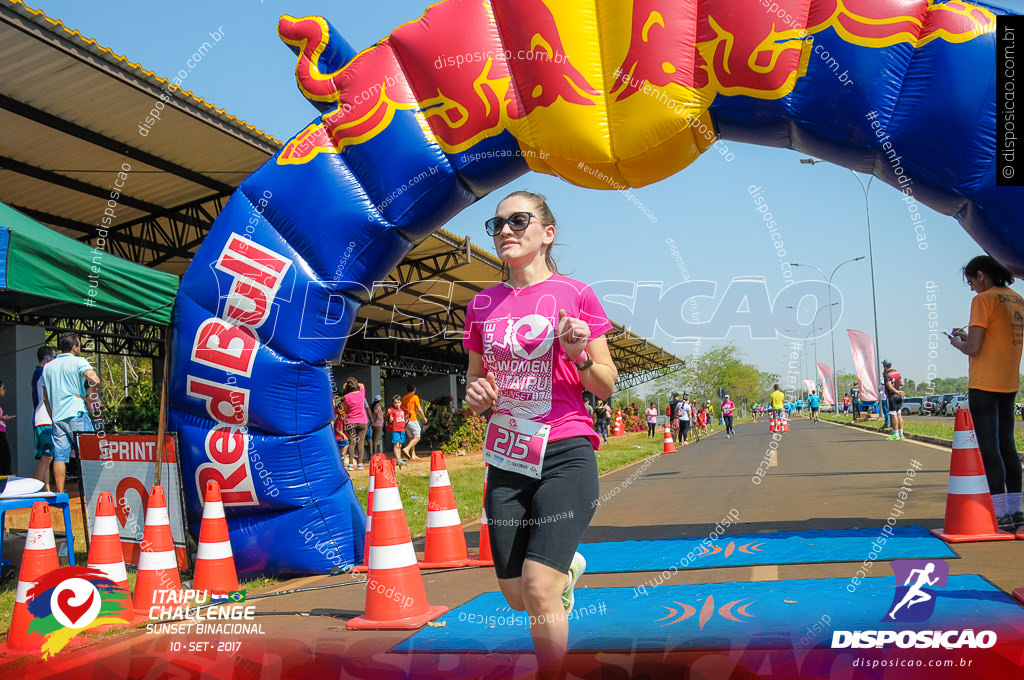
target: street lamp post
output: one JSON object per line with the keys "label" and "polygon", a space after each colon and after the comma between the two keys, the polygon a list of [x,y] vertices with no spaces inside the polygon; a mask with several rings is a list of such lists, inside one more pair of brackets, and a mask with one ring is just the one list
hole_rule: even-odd
{"label": "street lamp post", "polygon": [[791,266],[800,267],[800,266],[811,267],[819,272],[829,285],[828,287],[830,322],[830,328],[829,332],[831,349],[832,367],[833,399],[838,403],[838,394],[836,373],[837,372],[834,343],[834,323],[832,311],[833,304],[831,296],[832,280],[839,269],[846,264],[864,259],[864,255],[842,262],[833,269],[830,275],[826,276],[824,271],[815,265],[803,263],[790,263]]}
{"label": "street lamp post", "polygon": [[[817,316],[824,309],[828,308],[830,312],[830,320],[832,315],[832,307],[840,303],[831,303],[819,307],[812,318],[811,324],[811,328],[805,336],[804,356],[806,359],[806,344],[808,344],[810,334],[815,331],[815,324]],[[817,338],[815,338],[814,361],[814,369],[816,369],[817,359]],[[790,305],[785,308],[790,309],[794,309],[799,311],[799,307]],[[786,332],[793,332],[795,331],[789,330]],[[810,373],[814,375],[813,369]]]}
{"label": "street lamp post", "polygon": [[[871,279],[872,301],[874,328],[874,339],[876,354],[876,370],[881,359],[877,317],[877,301],[873,252],[869,194],[873,175],[869,179],[866,184],[855,171],[850,170],[860,185],[864,195],[869,246],[869,262]],[[826,161],[812,158],[801,158],[800,163],[812,165]],[[880,385],[874,385],[875,390],[880,390]],[[835,369],[833,365],[833,375],[835,375]],[[882,396],[879,395],[879,402]]]}

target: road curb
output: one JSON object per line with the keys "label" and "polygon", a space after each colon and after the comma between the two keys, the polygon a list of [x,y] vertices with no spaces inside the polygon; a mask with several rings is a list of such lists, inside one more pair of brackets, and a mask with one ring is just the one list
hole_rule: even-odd
{"label": "road curb", "polygon": [[[938,437],[910,433],[904,435],[905,438],[952,449],[952,440],[943,439]],[[850,427],[880,434],[885,434],[880,429],[857,424],[832,421],[823,421],[842,426]]]}

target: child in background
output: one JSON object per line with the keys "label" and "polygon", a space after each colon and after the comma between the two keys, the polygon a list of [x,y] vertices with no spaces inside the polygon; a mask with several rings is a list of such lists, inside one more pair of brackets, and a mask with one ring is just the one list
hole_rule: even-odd
{"label": "child in background", "polygon": [[403,466],[407,464],[402,458],[401,454],[405,441],[406,416],[405,411],[401,405],[401,397],[395,396],[393,399],[391,408],[388,409],[386,416],[386,425],[388,430],[391,434],[391,441],[393,445],[393,453],[396,461],[399,466]]}
{"label": "child in background", "polygon": [[343,463],[350,470],[354,470],[354,466],[349,451],[349,439],[346,433],[346,409],[340,399],[336,399],[335,403],[335,407],[334,433]]}

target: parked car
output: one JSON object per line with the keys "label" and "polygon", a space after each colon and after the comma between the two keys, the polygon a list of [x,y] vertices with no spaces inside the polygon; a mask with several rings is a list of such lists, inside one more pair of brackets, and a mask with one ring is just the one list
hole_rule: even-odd
{"label": "parked car", "polygon": [[901,412],[904,416],[913,414],[918,415],[922,414],[924,398],[922,397],[904,397]]}
{"label": "parked car", "polygon": [[939,414],[944,415],[949,415],[947,408],[950,401],[955,397],[960,396],[955,393],[949,393],[942,395],[937,408]]}
{"label": "parked car", "polygon": [[957,410],[969,407],[967,393],[962,395],[959,395],[953,398],[947,406],[950,415],[955,416]]}
{"label": "parked car", "polygon": [[924,411],[931,415],[937,415],[938,411],[938,407],[941,403],[941,397],[938,395],[929,395],[924,398]]}

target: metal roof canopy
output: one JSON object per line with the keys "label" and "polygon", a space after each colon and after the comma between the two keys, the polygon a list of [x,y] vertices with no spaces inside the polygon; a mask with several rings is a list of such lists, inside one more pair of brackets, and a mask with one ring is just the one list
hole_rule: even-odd
{"label": "metal roof canopy", "polygon": [[[219,212],[222,203],[240,183],[278,150],[280,142],[125,58],[15,0],[1,0],[0,5],[0,143],[0,200],[64,234],[87,242],[95,238],[119,171],[129,167],[106,238],[111,253],[132,261],[180,275]],[[138,124],[158,105],[159,118],[144,137]]]}
{"label": "metal roof canopy", "polygon": [[[92,242],[109,203],[112,186],[124,163],[130,165],[107,236],[108,250],[124,259],[181,275],[232,191],[282,147],[281,142],[54,20],[16,0],[0,0],[0,141],[0,200],[59,232],[85,242]],[[465,372],[466,354],[460,343],[467,303],[477,291],[500,281],[500,261],[489,253],[441,229],[415,247],[362,308],[341,360],[348,364],[378,364],[391,370],[428,373]],[[100,340],[104,352],[161,356],[163,332],[157,327],[23,315],[12,320],[82,333]],[[610,351],[620,371],[619,388],[641,383],[661,369],[683,361],[616,324],[609,336]],[[162,97],[167,101],[149,134],[141,136],[138,125]]]}

